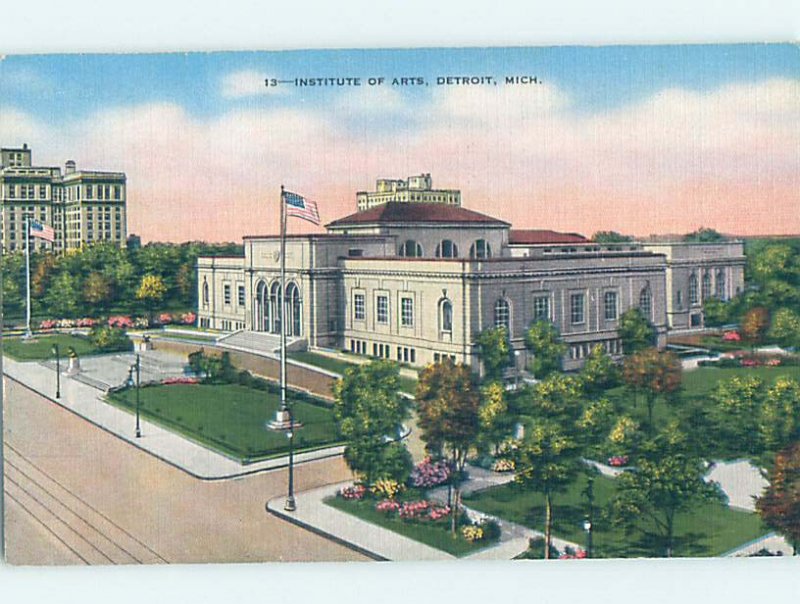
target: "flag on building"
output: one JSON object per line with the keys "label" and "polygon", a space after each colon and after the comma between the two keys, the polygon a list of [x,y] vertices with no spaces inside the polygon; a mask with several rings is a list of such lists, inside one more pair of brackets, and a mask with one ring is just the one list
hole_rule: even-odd
{"label": "flag on building", "polygon": [[286,206],[287,215],[302,218],[316,225],[320,225],[320,219],[316,202],[291,192],[285,191],[283,195]]}
{"label": "flag on building", "polygon": [[55,230],[50,226],[35,220],[31,220],[29,228],[30,236],[42,239],[53,243],[55,239]]}

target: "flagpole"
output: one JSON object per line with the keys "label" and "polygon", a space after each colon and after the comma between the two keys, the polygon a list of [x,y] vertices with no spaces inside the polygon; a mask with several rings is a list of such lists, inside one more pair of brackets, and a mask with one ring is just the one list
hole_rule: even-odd
{"label": "flagpole", "polygon": [[30,216],[26,214],[25,223],[25,247],[26,269],[26,331],[25,338],[32,338],[31,323],[31,291],[30,268]]}
{"label": "flagpole", "polygon": [[281,184],[281,211],[280,215],[281,225],[280,250],[280,300],[279,300],[281,324],[280,343],[280,394],[281,410],[285,411],[287,409],[286,396],[286,344],[285,299],[285,270],[286,232],[287,220],[284,196],[284,186]]}

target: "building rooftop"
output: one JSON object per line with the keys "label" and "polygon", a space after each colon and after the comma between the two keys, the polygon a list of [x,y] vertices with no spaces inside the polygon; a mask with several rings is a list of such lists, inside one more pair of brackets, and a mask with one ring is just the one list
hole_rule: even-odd
{"label": "building rooftop", "polygon": [[577,233],[566,233],[549,230],[537,229],[531,229],[523,230],[511,229],[509,232],[509,245],[533,245],[589,243],[587,238]]}
{"label": "building rooftop", "polygon": [[481,224],[497,226],[510,226],[510,224],[495,218],[457,206],[437,203],[415,203],[389,202],[350,215],[334,221],[326,225],[327,228],[353,225],[427,223],[454,224]]}

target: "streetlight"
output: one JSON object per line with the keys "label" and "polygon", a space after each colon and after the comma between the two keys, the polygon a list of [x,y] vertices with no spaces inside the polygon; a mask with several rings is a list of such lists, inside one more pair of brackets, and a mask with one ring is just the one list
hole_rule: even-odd
{"label": "streetlight", "polygon": [[56,399],[60,399],[60,357],[58,344],[54,344],[51,349],[56,358],[56,393],[55,395]]}
{"label": "streetlight", "polygon": [[587,498],[588,506],[588,512],[583,522],[583,528],[586,533],[587,545],[587,557],[592,558],[593,542],[593,509],[594,495],[593,490],[594,476],[589,474],[586,488],[584,492]]}
{"label": "streetlight", "polygon": [[294,466],[293,453],[294,427],[293,414],[290,408],[287,405],[286,409],[289,419],[289,428],[287,434],[289,441],[289,455],[288,478],[288,492],[286,501],[284,506],[284,510],[292,512],[296,510],[296,503],[294,495],[294,481],[293,474]]}
{"label": "streetlight", "polygon": [[[135,413],[136,421],[135,434],[136,438],[141,438],[140,417],[140,356],[137,352],[135,363],[130,366],[127,383],[128,387],[136,387],[136,396]],[[136,376],[135,383],[133,377],[134,371]]]}
{"label": "streetlight", "polygon": [[592,541],[592,532],[593,526],[591,521],[587,515],[583,522],[583,528],[587,535],[586,539],[587,549],[587,558],[592,558],[592,550],[593,546]]}

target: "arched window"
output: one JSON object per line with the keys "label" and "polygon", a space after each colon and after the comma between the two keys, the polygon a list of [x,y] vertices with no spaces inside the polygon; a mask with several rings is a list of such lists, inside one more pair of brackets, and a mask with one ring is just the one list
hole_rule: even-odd
{"label": "arched window", "polygon": [[269,331],[272,333],[281,334],[281,320],[280,305],[282,301],[281,288],[280,283],[276,281],[272,285],[270,290],[269,309]]}
{"label": "arched window", "polygon": [[699,299],[698,282],[696,273],[691,273],[689,281],[689,298],[690,304],[694,305],[699,303]]}
{"label": "arched window", "polygon": [[490,245],[486,240],[482,239],[478,239],[471,245],[470,250],[470,258],[478,258],[476,259],[491,258],[491,249]]}
{"label": "arched window", "polygon": [[703,275],[702,282],[702,298],[704,302],[711,297],[712,293],[712,279],[710,271],[705,271]]}
{"label": "arched window", "polygon": [[716,270],[716,297],[720,300],[726,300],[726,285],[725,274],[724,269],[721,268]]}
{"label": "arched window", "polygon": [[254,306],[254,312],[255,316],[254,327],[256,331],[269,331],[269,310],[268,289],[266,284],[264,281],[260,281],[256,288],[256,298]]}
{"label": "arched window", "polygon": [[209,287],[208,282],[204,280],[202,288],[202,296],[203,304],[204,306],[208,306],[209,302]]}
{"label": "arched window", "polygon": [[452,332],[453,316],[453,312],[452,301],[445,299],[440,302],[440,324],[442,332]]}
{"label": "arched window", "polygon": [[287,285],[286,292],[287,335],[297,337],[301,336],[302,318],[302,305],[299,288],[293,281]]}
{"label": "arched window", "polygon": [[407,240],[400,246],[398,254],[402,257],[423,257],[423,252],[421,244],[413,240]]}
{"label": "arched window", "polygon": [[503,298],[501,298],[496,301],[494,309],[494,321],[495,327],[504,327],[510,336],[510,317],[509,304],[507,300]]}
{"label": "arched window", "polygon": [[449,240],[444,240],[437,244],[435,251],[435,256],[438,258],[458,258],[458,247],[453,241]]}
{"label": "arched window", "polygon": [[639,298],[639,307],[644,316],[649,320],[652,316],[652,294],[649,285],[647,285],[641,290]]}

